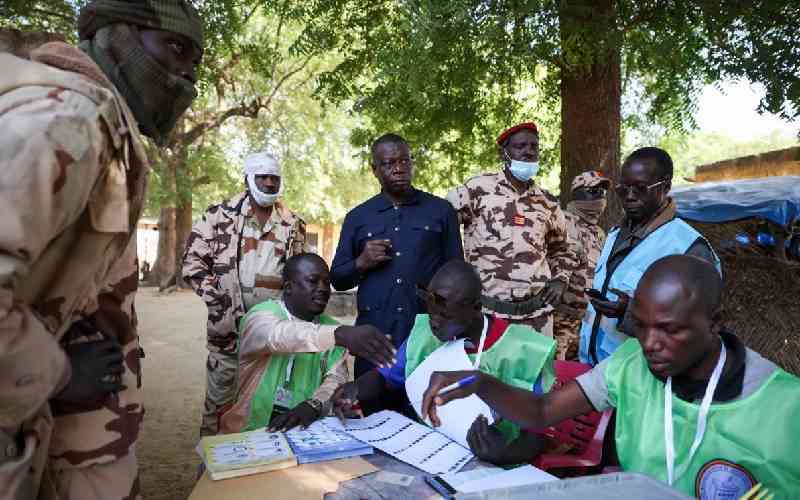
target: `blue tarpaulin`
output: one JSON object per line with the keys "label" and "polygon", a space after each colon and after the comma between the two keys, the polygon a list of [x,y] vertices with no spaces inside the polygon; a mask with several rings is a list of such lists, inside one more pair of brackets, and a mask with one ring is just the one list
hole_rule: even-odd
{"label": "blue tarpaulin", "polygon": [[800,215],[800,176],[782,176],[765,178],[703,183],[687,186],[675,187],[670,194],[676,203],[679,216],[689,220],[700,222],[720,223],[752,218],[766,219],[784,228],[788,229]]}

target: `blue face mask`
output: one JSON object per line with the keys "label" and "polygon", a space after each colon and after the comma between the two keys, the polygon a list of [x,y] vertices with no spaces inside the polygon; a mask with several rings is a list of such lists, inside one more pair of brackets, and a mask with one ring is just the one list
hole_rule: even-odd
{"label": "blue face mask", "polygon": [[515,160],[512,159],[510,163],[509,169],[514,177],[523,182],[528,182],[531,178],[535,177],[538,172],[539,168],[538,162],[527,162]]}

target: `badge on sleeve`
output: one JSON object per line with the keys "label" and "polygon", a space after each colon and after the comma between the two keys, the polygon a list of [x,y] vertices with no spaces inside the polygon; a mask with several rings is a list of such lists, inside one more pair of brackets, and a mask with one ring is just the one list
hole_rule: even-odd
{"label": "badge on sleeve", "polygon": [[513,220],[513,224],[517,226],[524,226],[526,222],[526,219],[524,215],[518,213],[514,215]]}

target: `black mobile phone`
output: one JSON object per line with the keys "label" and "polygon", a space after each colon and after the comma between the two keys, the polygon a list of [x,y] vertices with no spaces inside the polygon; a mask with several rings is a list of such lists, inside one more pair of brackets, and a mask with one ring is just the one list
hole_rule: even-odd
{"label": "black mobile phone", "polygon": [[593,299],[602,300],[606,300],[602,293],[598,290],[591,288],[585,288],[584,291],[586,295]]}

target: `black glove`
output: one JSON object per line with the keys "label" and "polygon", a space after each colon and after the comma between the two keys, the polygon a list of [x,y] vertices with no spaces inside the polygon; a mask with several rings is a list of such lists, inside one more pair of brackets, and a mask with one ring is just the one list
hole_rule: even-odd
{"label": "black glove", "polygon": [[[124,370],[122,349],[116,340],[102,340],[70,344],[66,346],[65,351],[70,361],[72,372],[70,380],[63,390],[53,398],[56,402],[77,403],[85,403],[101,401],[110,393],[125,389],[121,381]],[[83,320],[72,327],[84,331],[92,326]]]}

